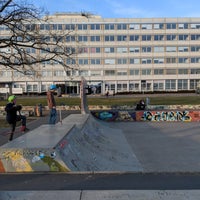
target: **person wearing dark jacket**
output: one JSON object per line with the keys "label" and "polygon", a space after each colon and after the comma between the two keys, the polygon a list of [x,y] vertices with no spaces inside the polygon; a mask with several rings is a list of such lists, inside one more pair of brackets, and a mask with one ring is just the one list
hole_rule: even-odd
{"label": "person wearing dark jacket", "polygon": [[[22,106],[20,105],[16,105],[16,97],[15,95],[11,95],[10,97],[9,95],[8,102],[5,108],[6,114],[6,120],[11,126],[11,132],[9,140],[10,142],[13,138],[13,137],[15,130],[17,121],[21,121],[22,126],[21,127],[21,131],[24,132],[29,129],[26,128],[26,117],[20,114],[20,112],[22,108]],[[19,115],[17,113],[18,111]]]}

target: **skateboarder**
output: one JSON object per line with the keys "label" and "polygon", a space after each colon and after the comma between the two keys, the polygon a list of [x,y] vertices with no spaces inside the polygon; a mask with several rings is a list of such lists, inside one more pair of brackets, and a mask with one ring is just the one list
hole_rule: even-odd
{"label": "skateboarder", "polygon": [[56,104],[54,96],[54,93],[57,88],[56,89],[56,85],[52,84],[53,85],[50,85],[49,91],[47,93],[47,101],[50,112],[49,117],[49,124],[54,124],[56,123],[57,113],[56,108]]}
{"label": "skateboarder", "polygon": [[[21,112],[22,107],[21,105],[17,105],[16,102],[16,97],[15,95],[11,95],[10,97],[9,95],[8,102],[5,108],[6,114],[6,120],[11,126],[11,131],[9,140],[10,142],[13,138],[13,137],[15,130],[17,121],[21,121],[22,126],[21,127],[21,132],[24,132],[28,130],[26,127],[26,117],[22,115],[21,116],[20,110]],[[17,113],[18,111],[19,115]]]}

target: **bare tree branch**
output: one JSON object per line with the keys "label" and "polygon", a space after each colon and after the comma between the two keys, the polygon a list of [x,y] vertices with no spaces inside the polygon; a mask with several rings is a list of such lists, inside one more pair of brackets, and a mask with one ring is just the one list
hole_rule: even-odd
{"label": "bare tree branch", "polygon": [[[20,72],[26,72],[28,69],[33,71],[39,63],[49,62],[62,64],[66,69],[77,67],[76,63],[71,64],[67,64],[66,59],[75,59],[77,52],[74,47],[70,46],[66,46],[67,37],[71,37],[73,34],[73,32],[67,30],[63,30],[55,32],[52,26],[48,21],[48,17],[41,18],[42,12],[26,2],[17,2],[17,0],[5,0],[0,2],[0,29],[5,31],[6,35],[0,35],[0,66],[2,66],[16,70]],[[44,26],[48,27],[48,31],[43,29]]]}

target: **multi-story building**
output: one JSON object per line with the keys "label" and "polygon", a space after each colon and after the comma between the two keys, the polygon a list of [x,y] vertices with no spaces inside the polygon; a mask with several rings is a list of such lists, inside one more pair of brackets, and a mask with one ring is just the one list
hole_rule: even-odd
{"label": "multi-story building", "polygon": [[[41,64],[39,68],[41,75],[40,77],[31,78],[22,76],[14,71],[0,71],[0,84],[12,83],[13,87],[17,88],[22,87],[24,92],[32,92],[37,93],[45,92],[50,84],[53,83],[60,85],[65,93],[71,93],[69,92],[79,93],[80,76],[84,76],[89,85],[96,86],[98,92],[103,94],[108,90],[116,92],[177,91],[191,91],[195,90],[200,79],[200,18],[122,18],[103,18],[93,15],[87,17],[77,13],[57,13],[51,17],[51,26],[45,26],[45,24],[40,24],[40,29],[51,28],[55,30],[72,30],[71,34],[63,40],[63,45],[75,46],[73,48],[79,48],[79,54],[75,55],[73,59],[65,60],[70,65],[76,65],[79,70],[73,70],[65,71],[63,67],[57,63],[53,65],[51,62]],[[0,36],[3,31],[1,27]]]}

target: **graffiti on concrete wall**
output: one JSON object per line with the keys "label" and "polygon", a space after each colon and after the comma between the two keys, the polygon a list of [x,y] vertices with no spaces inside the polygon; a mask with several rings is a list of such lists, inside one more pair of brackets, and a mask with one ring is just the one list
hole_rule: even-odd
{"label": "graffiti on concrete wall", "polygon": [[141,118],[142,121],[181,121],[188,122],[192,121],[192,119],[190,115],[189,111],[155,111],[157,112],[153,111],[145,111],[144,110],[143,115]]}
{"label": "graffiti on concrete wall", "polygon": [[92,111],[91,113],[97,118],[101,120],[108,121],[135,121],[136,119],[136,112],[134,111]]}
{"label": "graffiti on concrete wall", "polygon": [[4,148],[0,149],[0,172],[26,172],[43,171],[47,171],[66,172],[70,170],[61,161],[59,157],[54,149],[14,149],[16,148],[8,149],[2,149]]}
{"label": "graffiti on concrete wall", "polygon": [[200,111],[198,110],[171,110],[151,111],[119,111],[115,110],[117,111],[91,111],[92,115],[101,120],[108,121],[145,121],[160,122],[165,121],[174,122],[178,121],[187,122],[196,121],[200,121]]}

